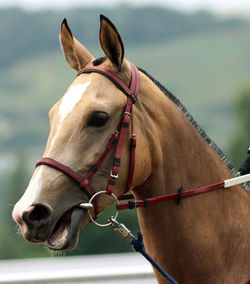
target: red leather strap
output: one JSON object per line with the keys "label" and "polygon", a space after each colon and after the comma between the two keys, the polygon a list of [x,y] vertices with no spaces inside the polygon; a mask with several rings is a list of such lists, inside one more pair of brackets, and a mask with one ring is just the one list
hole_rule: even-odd
{"label": "red leather strap", "polygon": [[120,195],[122,196],[118,197],[118,201],[119,200],[123,201],[121,200],[127,200],[134,199],[134,198],[133,194],[123,194],[125,195]]}
{"label": "red leather strap", "polygon": [[[63,173],[68,176],[79,184],[81,188],[84,188],[84,189],[88,195],[90,197],[94,195],[94,193],[93,191],[88,184],[84,185],[84,187],[83,186],[85,180],[84,180],[74,171],[68,167],[62,164],[57,161],[50,158],[42,158],[36,163],[36,167],[40,166],[41,165],[45,165],[53,168]],[[99,212],[98,204],[96,199],[94,199],[93,202],[94,202],[94,206],[95,218],[98,216]]]}
{"label": "red leather strap", "polygon": [[130,88],[132,92],[133,92],[136,97],[137,97],[137,96],[139,92],[139,73],[137,69],[134,64],[130,62],[131,70],[131,79]]}
{"label": "red leather strap", "polygon": [[115,185],[115,181],[118,177],[122,150],[125,139],[129,125],[131,116],[131,111],[133,103],[130,97],[128,97],[127,102],[122,120],[121,121],[120,129],[120,133],[115,152],[113,160],[113,164],[110,175],[106,190],[108,194],[112,194]]}
{"label": "red leather strap", "polygon": [[[81,184],[83,181],[83,179],[74,171],[68,167],[58,162],[57,161],[50,158],[42,158],[37,162],[35,166],[37,167],[41,165],[45,165],[53,168],[59,170],[65,174],[70,177],[78,183]],[[89,194],[90,196],[92,195],[90,194]]]}
{"label": "red leather strap", "polygon": [[[178,198],[179,197],[179,193],[174,193],[172,194],[164,195],[156,197],[145,199],[147,200],[140,200],[119,204],[116,207],[117,210],[132,209],[132,208],[146,207],[170,200],[174,200]],[[199,188],[197,188],[185,191],[182,194],[182,198],[184,198],[204,193],[224,188],[224,181],[219,183]],[[131,199],[134,197],[130,196],[127,196],[128,198],[132,197]],[[135,206],[131,206],[131,204],[134,205]]]}
{"label": "red leather strap", "polygon": [[[57,161],[50,158],[43,158],[36,163],[36,167],[42,165],[46,165],[58,170],[62,172],[67,175],[74,180],[79,184],[81,189],[86,190],[89,197],[93,197],[94,193],[90,187],[89,184],[91,179],[100,166],[111,149],[112,149],[119,137],[119,132],[116,130],[113,134],[108,144],[107,145],[105,150],[97,162],[94,166],[89,172],[87,176],[83,179],[74,171],[68,167]],[[97,216],[99,213],[98,205],[95,198],[94,198],[93,203],[94,201],[95,215]]]}
{"label": "red leather strap", "polygon": [[[134,101],[135,104],[136,99],[134,95],[138,94],[139,89],[139,85],[137,88],[137,85],[139,81],[139,74],[137,69],[134,64],[130,62],[131,70],[131,80],[130,89],[116,74],[109,70],[98,66],[86,67],[80,70],[77,75],[78,76],[85,73],[93,73],[91,72],[99,73],[103,75],[113,82],[118,88]],[[133,78],[134,75],[137,78]]]}
{"label": "red leather strap", "polygon": [[130,165],[129,167],[130,169],[128,177],[127,188],[125,192],[126,193],[130,190],[132,183],[134,174],[135,164],[135,159],[136,141],[136,136],[134,128],[133,113],[131,109],[131,130],[130,147]]}
{"label": "red leather strap", "polygon": [[109,152],[114,146],[117,141],[119,137],[119,133],[117,129],[113,134],[108,144],[107,145],[105,150],[94,166],[90,171],[84,180],[81,185],[81,188],[83,188],[87,185],[88,185],[91,179],[95,173],[99,168]]}

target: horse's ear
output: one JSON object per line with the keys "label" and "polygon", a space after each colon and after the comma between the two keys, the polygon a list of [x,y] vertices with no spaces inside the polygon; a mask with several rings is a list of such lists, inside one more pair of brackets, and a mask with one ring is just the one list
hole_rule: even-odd
{"label": "horse's ear", "polygon": [[120,36],[116,28],[112,22],[106,17],[102,15],[100,17],[100,30],[99,37],[100,45],[102,49],[106,55],[115,66],[120,70],[121,67],[123,62],[124,56],[124,47]]}
{"label": "horse's ear", "polygon": [[61,28],[60,40],[63,51],[65,55],[66,59],[71,67],[77,71],[78,71],[86,66],[89,62],[93,60],[94,58],[86,48],[75,38],[73,36],[68,26],[67,21],[65,18],[62,23]]}

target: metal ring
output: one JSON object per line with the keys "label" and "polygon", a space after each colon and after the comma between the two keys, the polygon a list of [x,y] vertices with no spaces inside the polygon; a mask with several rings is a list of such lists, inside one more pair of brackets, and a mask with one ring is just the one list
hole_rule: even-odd
{"label": "metal ring", "polygon": [[[88,213],[91,220],[94,224],[100,227],[106,227],[110,225],[111,225],[112,222],[109,222],[105,224],[101,224],[95,221],[92,216],[90,210],[91,209],[88,209]],[[103,193],[107,194],[107,192],[105,191],[101,191],[97,192],[90,198],[89,203],[93,204],[92,203],[93,199],[97,197],[96,196],[100,195],[101,194],[105,194]],[[111,193],[110,197],[111,195],[114,198],[117,205],[119,204],[119,200],[118,199],[114,193]],[[118,215],[118,211],[116,211],[116,213],[114,217],[112,218],[115,219],[116,219]]]}

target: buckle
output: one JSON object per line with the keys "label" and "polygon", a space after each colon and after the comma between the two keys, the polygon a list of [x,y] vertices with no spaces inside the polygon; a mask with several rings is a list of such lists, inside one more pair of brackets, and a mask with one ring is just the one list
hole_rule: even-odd
{"label": "buckle", "polygon": [[120,134],[118,130],[117,129],[113,132],[112,136],[119,136],[119,134]]}
{"label": "buckle", "polygon": [[118,179],[119,175],[117,172],[117,174],[113,174],[112,169],[110,172],[110,176],[113,178]]}
{"label": "buckle", "polygon": [[131,96],[133,103],[136,103],[137,99],[137,98],[133,92],[130,96]]}
{"label": "buckle", "polygon": [[131,113],[129,112],[124,112],[124,116],[127,115],[131,117]]}

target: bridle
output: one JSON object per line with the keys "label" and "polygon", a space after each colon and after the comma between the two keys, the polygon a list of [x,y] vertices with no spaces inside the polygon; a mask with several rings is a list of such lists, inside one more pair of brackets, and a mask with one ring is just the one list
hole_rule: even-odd
{"label": "bridle", "polygon": [[[83,68],[78,72],[77,76],[88,73],[99,73],[107,78],[119,89],[127,96],[127,102],[122,116],[116,129],[113,133],[103,153],[95,164],[90,170],[85,178],[83,178],[75,171],[63,164],[55,160],[48,157],[41,158],[36,164],[36,167],[43,165],[56,169],[66,175],[79,184],[80,188],[85,191],[90,199],[95,193],[90,184],[91,180],[100,167],[107,155],[114,146],[115,150],[112,167],[107,181],[106,192],[108,195],[112,195],[116,180],[119,176],[119,169],[121,162],[121,155],[122,149],[126,136],[129,125],[131,130],[130,147],[130,161],[128,178],[125,193],[129,191],[132,183],[134,173],[135,159],[136,135],[134,130],[133,115],[132,109],[133,105],[136,101],[139,90],[139,74],[138,70],[134,64],[130,62],[131,72],[131,77],[129,87],[114,73],[107,69],[96,66]],[[95,217],[97,217],[100,212],[98,206],[97,199],[94,198],[93,201]]]}

